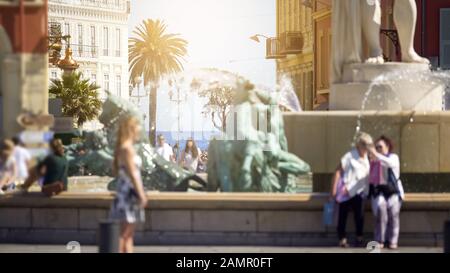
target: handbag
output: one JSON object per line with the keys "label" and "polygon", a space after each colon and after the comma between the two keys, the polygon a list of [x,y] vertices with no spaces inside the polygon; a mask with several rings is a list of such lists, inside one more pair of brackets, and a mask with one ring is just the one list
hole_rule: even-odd
{"label": "handbag", "polygon": [[398,180],[396,176],[391,168],[389,168],[388,171],[388,185],[390,189],[393,194],[399,194],[400,192]]}
{"label": "handbag", "polygon": [[396,194],[400,194],[399,186],[398,184],[398,180],[395,175],[392,169],[390,167],[388,170],[387,184],[383,185],[375,185],[371,184],[370,187],[370,191],[369,196],[375,198],[379,196],[381,193],[385,198],[386,200],[390,198],[392,195]]}
{"label": "handbag", "polygon": [[334,222],[335,204],[335,202],[334,201],[330,201],[326,203],[325,204],[323,210],[323,225],[326,227],[333,226]]}
{"label": "handbag", "polygon": [[338,182],[336,194],[336,202],[338,203],[342,203],[347,201],[351,199],[347,192],[345,190],[345,184],[342,175]]}

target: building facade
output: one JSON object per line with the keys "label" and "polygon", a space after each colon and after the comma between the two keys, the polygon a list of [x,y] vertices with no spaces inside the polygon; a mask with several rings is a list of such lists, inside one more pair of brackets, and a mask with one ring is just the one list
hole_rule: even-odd
{"label": "building facade", "polygon": [[[128,72],[128,20],[130,12],[130,0],[49,0],[49,24],[55,24],[60,26],[62,34],[71,36],[70,45],[73,51],[73,57],[80,65],[78,71],[83,73],[84,77],[89,79],[101,87],[100,97],[105,100],[107,92],[126,99],[129,97]],[[49,79],[59,78],[63,72],[58,67],[50,67]],[[65,48],[61,51],[64,52]]]}
{"label": "building facade", "polygon": [[430,59],[433,66],[442,69],[450,69],[450,0],[416,0],[418,8],[418,20],[415,43],[416,50],[422,55]]}
{"label": "building facade", "polygon": [[313,36],[312,9],[302,4],[302,1],[294,0],[277,0],[277,36],[275,40],[278,44],[279,53],[276,58],[277,60],[277,77],[279,81],[284,77],[291,80],[295,92],[298,97],[303,110],[312,110],[314,106],[313,90],[314,50]]}
{"label": "building facade", "polygon": [[[331,26],[332,10],[332,0],[277,0],[277,36],[267,40],[267,59],[277,59],[277,74],[279,79],[285,75],[292,80],[292,84],[300,101],[303,110],[326,110],[329,98],[330,86],[331,43],[333,34]],[[416,29],[415,47],[418,53],[430,59],[434,68],[450,69],[450,0],[417,0],[418,17]],[[401,61],[400,47],[393,17],[393,6],[396,0],[382,0],[382,21],[380,37],[384,53],[384,58],[388,61]],[[297,36],[299,43],[295,44],[296,50],[286,50],[287,45],[293,41],[288,37]]]}

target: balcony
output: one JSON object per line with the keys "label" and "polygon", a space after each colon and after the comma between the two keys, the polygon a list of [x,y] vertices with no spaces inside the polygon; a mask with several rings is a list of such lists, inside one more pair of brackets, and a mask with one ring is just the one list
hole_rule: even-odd
{"label": "balcony", "polygon": [[129,1],[125,1],[121,0],[120,1],[108,0],[49,0],[49,3],[57,4],[61,4],[77,6],[106,9],[111,10],[128,12],[129,8]]}
{"label": "balcony", "polygon": [[280,42],[280,53],[284,55],[298,54],[303,52],[304,40],[303,36],[301,32],[286,32],[281,34],[279,38]]}
{"label": "balcony", "polygon": [[285,54],[281,54],[280,51],[281,47],[280,46],[280,42],[278,38],[268,38],[266,41],[266,59],[279,59],[284,58],[287,56]]}

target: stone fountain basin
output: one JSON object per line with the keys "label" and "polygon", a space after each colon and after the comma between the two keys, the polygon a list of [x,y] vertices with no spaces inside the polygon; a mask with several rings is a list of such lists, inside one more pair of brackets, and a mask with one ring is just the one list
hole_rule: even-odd
{"label": "stone fountain basin", "polygon": [[[243,194],[209,193],[164,193],[148,192],[149,204],[146,213],[146,223],[138,228],[136,239],[137,244],[166,245],[206,245],[327,246],[335,246],[336,242],[335,228],[322,226],[322,215],[323,205],[328,199],[327,194],[259,194],[247,193]],[[113,193],[73,193],[69,192],[53,198],[47,198],[38,193],[33,193],[23,196],[0,196],[0,243],[66,244],[70,241],[77,241],[84,245],[92,245],[97,243],[97,232],[99,221],[106,218],[113,198]],[[443,242],[442,235],[444,221],[450,218],[450,194],[407,194],[402,210],[400,246],[441,246]],[[366,236],[369,241],[372,237],[373,219],[369,207],[366,207]],[[349,229],[353,230],[353,223],[349,219]]]}
{"label": "stone fountain basin", "polygon": [[290,151],[310,164],[313,172],[313,192],[328,192],[330,188],[331,175],[335,170],[341,157],[350,149],[359,119],[361,126],[361,130],[369,133],[376,138],[383,134],[394,140],[395,152],[400,155],[401,163],[402,180],[407,192],[450,192],[450,112],[436,111],[339,111],[328,111],[326,112],[313,112],[291,113],[284,115],[285,129]]}

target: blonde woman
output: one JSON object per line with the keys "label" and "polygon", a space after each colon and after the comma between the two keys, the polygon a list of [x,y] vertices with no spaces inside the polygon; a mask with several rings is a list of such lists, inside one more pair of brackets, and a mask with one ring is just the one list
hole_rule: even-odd
{"label": "blonde woman", "polygon": [[134,245],[134,237],[135,227],[137,223],[141,223],[145,221],[144,210],[147,204],[147,199],[141,178],[140,171],[142,160],[136,153],[133,145],[139,140],[141,133],[141,127],[138,119],[131,117],[127,117],[122,120],[120,124],[114,157],[113,169],[117,179],[117,194],[111,208],[111,218],[121,221],[120,246],[120,253],[132,253]]}
{"label": "blonde woman", "polygon": [[368,151],[373,145],[373,140],[371,136],[366,133],[360,132],[356,139],[354,148],[343,156],[334,174],[331,197],[339,204],[338,223],[337,229],[338,233],[340,247],[350,247],[347,241],[346,226],[348,213],[352,210],[354,214],[357,238],[355,246],[363,246],[364,216],[364,200],[367,196],[369,192],[369,181],[370,165],[368,157]]}

